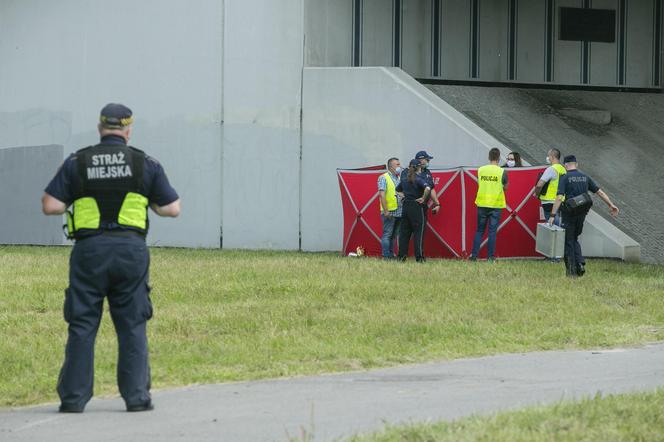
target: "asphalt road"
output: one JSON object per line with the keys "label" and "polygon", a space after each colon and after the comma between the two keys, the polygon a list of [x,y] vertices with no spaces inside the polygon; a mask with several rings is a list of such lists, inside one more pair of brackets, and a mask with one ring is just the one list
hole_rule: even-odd
{"label": "asphalt road", "polygon": [[382,428],[385,424],[430,420],[450,420],[473,414],[480,414],[594,395],[651,390],[664,386],[664,343],[638,348],[590,351],[564,351],[501,355],[343,374],[189,387],[154,392],[155,411],[128,414],[121,399],[93,399],[83,414],[59,414],[55,404],[0,411],[0,441],[206,441],[282,441],[302,437],[306,433],[317,441],[326,441]]}

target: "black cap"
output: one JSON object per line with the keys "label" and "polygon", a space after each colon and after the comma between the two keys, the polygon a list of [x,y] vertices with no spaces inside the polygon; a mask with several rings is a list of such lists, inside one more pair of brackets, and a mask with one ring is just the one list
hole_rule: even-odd
{"label": "black cap", "polygon": [[429,160],[435,158],[431,156],[425,151],[420,151],[416,154],[415,159],[419,160],[420,159],[427,159]]}
{"label": "black cap", "polygon": [[421,164],[420,163],[418,159],[412,159],[411,161],[410,159],[409,167],[417,167]]}
{"label": "black cap", "polygon": [[106,126],[120,128],[128,126],[133,123],[132,113],[131,109],[121,104],[115,103],[109,103],[100,111],[100,122]]}
{"label": "black cap", "polygon": [[569,163],[576,163],[577,161],[575,155],[567,155],[566,157],[565,155],[563,162],[564,164]]}

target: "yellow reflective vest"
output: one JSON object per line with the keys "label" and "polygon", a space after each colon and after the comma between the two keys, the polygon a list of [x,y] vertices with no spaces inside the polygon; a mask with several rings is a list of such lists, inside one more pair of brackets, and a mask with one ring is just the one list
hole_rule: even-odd
{"label": "yellow reflective vest", "polygon": [[[382,175],[385,179],[386,183],[385,195],[387,206],[388,211],[393,211],[397,210],[398,206],[398,202],[396,192],[396,187],[393,181],[389,172]],[[381,211],[382,213],[382,204],[380,206]]]}
{"label": "yellow reflective vest", "polygon": [[78,194],[67,213],[67,237],[78,238],[98,233],[110,224],[132,229],[146,235],[148,228],[147,208],[150,200],[143,193],[143,166],[146,155],[141,151],[130,146],[101,144],[82,149],[76,153],[79,182]]}
{"label": "yellow reflective vest", "polygon": [[566,169],[560,164],[555,164],[551,166],[557,171],[557,176],[555,180],[550,180],[548,186],[546,193],[539,196],[540,200],[545,201],[552,201],[556,199],[559,181],[561,176],[566,174]]}
{"label": "yellow reflective vest", "polygon": [[[75,237],[77,232],[83,229],[94,230],[99,230],[101,223],[101,213],[95,197],[83,197],[74,201],[72,205],[71,210],[67,212],[67,230],[70,237]],[[147,213],[148,199],[139,193],[129,192],[125,195],[117,219],[117,224],[124,227],[132,227],[144,234],[147,233]]]}
{"label": "yellow reflective vest", "polygon": [[477,207],[496,208],[506,208],[506,203],[502,180],[504,169],[496,165],[491,164],[483,166],[478,169],[478,189],[475,203]]}

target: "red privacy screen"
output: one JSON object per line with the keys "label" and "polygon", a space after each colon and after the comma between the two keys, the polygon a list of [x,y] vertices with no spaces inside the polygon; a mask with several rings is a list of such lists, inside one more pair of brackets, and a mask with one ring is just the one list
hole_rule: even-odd
{"label": "red privacy screen", "polygon": [[[477,189],[477,168],[458,167],[453,169],[431,170],[441,208],[438,214],[434,215],[429,211],[424,241],[424,252],[427,257],[453,258],[467,258],[470,254],[477,222],[477,212],[474,202]],[[382,231],[377,184],[378,177],[385,172],[384,168],[370,167],[365,169],[337,170],[342,202],[344,222],[343,247],[344,254],[355,251],[360,245],[368,256],[381,256],[380,238]],[[537,222],[542,222],[539,200],[532,196],[538,176],[546,167],[510,168],[508,172],[509,184],[506,193],[507,207],[503,212],[498,231],[496,251],[496,257],[541,257],[535,250],[535,235]],[[486,233],[478,256],[486,257]]]}

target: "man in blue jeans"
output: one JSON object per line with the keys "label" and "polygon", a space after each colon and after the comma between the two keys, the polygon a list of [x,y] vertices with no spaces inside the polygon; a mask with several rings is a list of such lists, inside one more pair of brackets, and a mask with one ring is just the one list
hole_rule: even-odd
{"label": "man in blue jeans", "polygon": [[500,159],[500,151],[496,148],[492,148],[489,152],[489,158],[490,164],[483,166],[478,169],[478,189],[475,203],[477,207],[478,215],[477,230],[474,239],[472,253],[470,259],[473,261],[477,260],[481,243],[487,225],[488,223],[488,258],[490,261],[494,260],[496,242],[497,230],[502,211],[506,206],[505,194],[504,192],[507,188],[507,172],[502,168],[497,165]]}
{"label": "man in blue jeans", "polygon": [[395,189],[399,185],[401,172],[401,167],[399,159],[392,157],[387,162],[387,172],[379,176],[377,184],[378,188],[381,212],[381,217],[383,229],[381,240],[382,258],[389,259],[394,258],[394,244],[399,235],[399,230],[402,214],[402,201]]}

